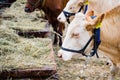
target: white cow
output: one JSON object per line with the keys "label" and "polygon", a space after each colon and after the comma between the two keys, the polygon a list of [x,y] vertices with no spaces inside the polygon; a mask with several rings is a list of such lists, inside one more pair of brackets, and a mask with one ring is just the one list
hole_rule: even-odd
{"label": "white cow", "polygon": [[[120,0],[73,0],[69,0],[66,6],[63,10],[64,11],[66,11],[70,13],[77,13],[80,8],[82,5],[82,4],[86,4],[87,2],[88,1],[88,11],[89,11],[93,10],[95,14],[96,15],[107,11],[108,10],[109,10],[116,6],[120,3]],[[65,23],[66,22],[66,18],[63,12],[61,12],[59,16],[57,18],[59,21]],[[73,15],[72,18],[70,16],[70,23],[73,18]],[[83,10],[84,12],[85,7]]]}
{"label": "white cow", "polygon": [[[117,21],[120,21],[120,5],[114,8],[109,11],[108,11],[104,14],[102,14],[98,16],[94,19],[90,19],[92,18],[88,15],[87,14],[85,15],[82,13],[77,13],[75,16],[75,17],[69,25],[68,28],[65,39],[64,40],[62,46],[63,47],[67,49],[78,50],[82,49],[88,41],[91,35],[92,35],[92,31],[98,23],[102,21],[101,34],[101,43],[99,47],[100,50],[103,51],[106,56],[110,59],[113,64],[111,70],[111,79],[109,80],[114,80],[114,77],[118,70],[119,67],[120,69],[120,32],[119,34],[120,30],[120,23]],[[69,60],[73,57],[73,55],[77,54],[74,52],[68,51],[61,49],[58,52],[58,56],[64,58],[62,59],[66,61]],[[92,48],[90,47],[93,46],[93,43],[90,43],[90,44],[86,50],[86,51],[90,51],[88,50]],[[103,18],[104,16],[104,20]]]}

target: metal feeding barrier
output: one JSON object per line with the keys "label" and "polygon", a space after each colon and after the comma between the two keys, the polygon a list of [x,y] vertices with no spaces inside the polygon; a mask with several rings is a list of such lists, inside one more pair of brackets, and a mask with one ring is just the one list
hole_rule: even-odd
{"label": "metal feeding barrier", "polygon": [[[8,1],[10,0],[0,0],[0,9],[4,8],[5,7],[10,7],[11,4],[13,4]],[[1,12],[1,11],[0,10],[0,12]]]}

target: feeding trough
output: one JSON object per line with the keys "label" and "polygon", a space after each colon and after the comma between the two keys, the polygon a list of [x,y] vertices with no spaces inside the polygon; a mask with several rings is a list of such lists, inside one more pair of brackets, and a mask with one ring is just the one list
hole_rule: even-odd
{"label": "feeding trough", "polygon": [[[42,66],[39,67],[39,65],[38,66],[37,65],[35,66],[34,63],[31,63],[31,61],[29,62],[29,59],[28,62],[25,62],[25,64],[24,63],[18,63],[18,64],[15,64],[15,66],[18,66],[14,68],[14,66],[12,66],[15,63],[13,62],[14,63],[9,65],[9,66],[5,65],[5,68],[3,64],[3,69],[1,69],[1,71],[0,71],[0,79],[18,78],[18,79],[21,79],[21,78],[39,78],[39,79],[45,79],[51,77],[53,75],[57,73],[57,70],[56,70],[56,65],[54,60],[54,54],[52,50],[52,46],[49,45],[50,48],[51,48],[51,50],[48,55],[46,55],[46,59],[48,59],[48,60],[46,60],[46,61],[49,61],[45,63],[45,62],[43,64]],[[38,54],[35,53],[39,52],[39,50],[32,54],[33,57],[37,57]],[[28,65],[27,66],[25,66],[26,63],[28,63]],[[29,56],[25,57],[25,56],[23,58],[27,58]],[[41,65],[39,62],[36,62],[37,63]],[[9,58],[12,58],[12,57],[9,56]],[[45,57],[44,54],[43,57]],[[42,61],[45,61],[45,60],[42,60]],[[29,64],[30,62],[31,64]],[[24,65],[24,67],[22,65]],[[29,68],[29,66],[31,67]],[[35,61],[32,61],[35,62]],[[33,64],[33,65],[30,65]],[[13,59],[15,59],[13,58]],[[8,62],[10,62],[8,61]],[[52,62],[50,63],[50,62]],[[46,53],[45,53],[46,54]],[[19,54],[18,54],[19,55]],[[6,56],[7,57],[7,56]],[[16,56],[17,57],[17,56]],[[44,58],[43,58],[44,59]],[[9,60],[9,59],[8,59]],[[12,60],[11,60],[12,61]],[[16,61],[16,60],[15,60]],[[21,60],[20,60],[21,61]],[[6,61],[5,61],[6,62]],[[5,63],[6,64],[6,63]],[[37,67],[36,67],[37,66]],[[25,68],[24,68],[25,67]]]}
{"label": "feeding trough", "polygon": [[47,68],[42,68],[38,69],[40,68],[36,69],[27,69],[21,70],[23,69],[19,70],[15,70],[5,71],[0,72],[0,79],[12,79],[10,78],[15,79],[26,79],[24,78],[35,79],[33,78],[37,79],[35,78],[42,79],[46,79],[50,77],[51,77],[56,74],[56,70],[54,66],[53,67],[49,68],[51,67]]}
{"label": "feeding trough", "polygon": [[15,30],[4,28],[5,27],[1,28],[0,29],[0,48],[0,80],[9,79],[17,79],[32,78],[46,79],[56,74],[57,73],[55,60],[54,59],[54,54],[52,44],[52,40],[47,38],[29,38],[31,39],[19,37],[14,31]]}
{"label": "feeding trough", "polygon": [[51,32],[46,30],[41,30],[39,31],[25,31],[27,32],[18,31],[18,35],[29,38],[31,37],[32,39],[34,37],[45,38],[51,35]]}
{"label": "feeding trough", "polygon": [[[36,19],[36,14],[38,13],[34,13],[30,15],[26,14],[23,10],[24,6],[23,5],[25,4],[21,4],[20,0],[17,1],[19,2],[15,2],[10,8],[8,14],[8,10],[5,10],[4,14],[5,15],[1,17],[5,19],[2,20],[2,25],[0,28],[0,80],[9,79],[23,79],[25,78],[32,79],[36,78],[41,79],[47,79],[56,74],[57,73],[55,60],[54,59],[54,54],[52,44],[52,40],[47,38],[46,37],[51,33],[50,31],[46,31],[46,29],[44,29],[45,22],[41,22],[42,19],[36,20],[38,21],[34,21],[32,20]],[[34,38],[29,38],[19,37],[21,36],[29,37],[33,37]],[[18,36],[19,33],[20,36]],[[18,34],[16,34],[17,32]],[[21,5],[18,5],[19,4]]]}

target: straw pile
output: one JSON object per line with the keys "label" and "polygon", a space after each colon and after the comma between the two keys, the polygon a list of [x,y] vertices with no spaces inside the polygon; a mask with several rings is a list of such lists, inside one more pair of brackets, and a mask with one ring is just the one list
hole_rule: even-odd
{"label": "straw pile", "polygon": [[46,29],[44,27],[46,23],[47,22],[40,22],[44,20],[43,19],[38,17],[42,16],[44,13],[41,11],[35,11],[31,13],[28,13],[24,12],[25,4],[25,2],[26,0],[21,1],[23,0],[18,0],[14,3],[13,3],[11,7],[5,10],[3,14],[2,13],[2,17],[6,18],[4,19],[6,20],[2,21],[2,25],[7,26],[11,28],[19,29],[21,31],[30,31],[28,30],[32,31],[30,30],[34,31],[38,30],[36,31],[40,30],[38,31],[43,30]]}
{"label": "straw pile", "polygon": [[21,68],[19,69],[34,68],[38,68],[42,67],[46,65],[49,65],[54,64],[52,60],[49,55],[51,55],[48,53],[50,53],[52,49],[50,48],[51,42],[51,40],[46,38],[41,38],[27,39],[21,38],[17,35],[15,34],[13,30],[8,30],[10,29],[0,27],[0,46],[1,44],[0,49],[0,70],[6,70],[17,69]]}
{"label": "straw pile", "polygon": [[37,19],[36,14],[40,13],[41,12],[36,12],[29,14],[25,13],[24,10],[24,2],[26,1],[20,2],[23,0],[19,0],[13,4],[10,9],[6,9],[4,13],[3,12],[3,16],[9,16],[9,19],[2,20],[2,23],[0,25],[0,68],[1,72],[3,70],[22,69],[31,68],[40,68],[46,65],[51,65],[56,64],[51,60],[54,60],[50,58],[52,58],[49,53],[52,51],[51,47],[51,43],[52,43],[51,39],[45,38],[37,38],[29,39],[23,38],[17,35],[15,30],[13,28],[24,30],[38,30],[43,29],[42,26],[44,27],[45,22],[43,23],[39,22],[42,20],[32,21],[35,19]]}

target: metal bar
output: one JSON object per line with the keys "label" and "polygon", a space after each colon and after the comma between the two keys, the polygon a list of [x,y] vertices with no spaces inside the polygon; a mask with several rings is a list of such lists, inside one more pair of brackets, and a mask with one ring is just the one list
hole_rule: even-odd
{"label": "metal bar", "polygon": [[11,3],[1,3],[0,1],[0,5],[4,5],[13,4]]}

